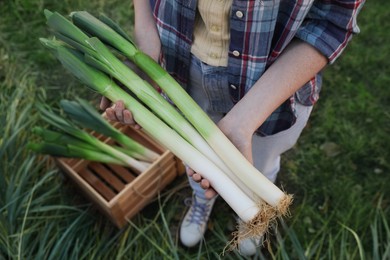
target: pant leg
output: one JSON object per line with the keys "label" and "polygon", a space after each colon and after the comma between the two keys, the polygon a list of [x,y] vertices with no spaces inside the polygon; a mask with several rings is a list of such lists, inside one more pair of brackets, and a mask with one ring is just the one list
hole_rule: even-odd
{"label": "pant leg", "polygon": [[309,118],[312,108],[311,106],[304,106],[296,103],[297,120],[292,127],[286,130],[270,136],[264,136],[254,135],[252,141],[252,149],[254,166],[268,178],[273,182],[275,182],[278,173],[280,169],[280,155],[292,148],[296,143]]}

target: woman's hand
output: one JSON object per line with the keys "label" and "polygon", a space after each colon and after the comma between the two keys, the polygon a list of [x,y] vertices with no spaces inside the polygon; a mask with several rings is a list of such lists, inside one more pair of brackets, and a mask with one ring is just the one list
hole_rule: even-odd
{"label": "woman's hand", "polygon": [[[229,112],[218,124],[220,128],[225,134],[249,161],[253,163],[251,148],[251,141],[253,133],[259,128],[269,115],[306,83],[312,79],[315,75],[325,67],[328,61],[327,58],[311,45],[295,38],[286,48],[278,59],[267,70],[248,92]],[[201,179],[202,185],[206,190],[211,186]]]}
{"label": "woman's hand", "polygon": [[211,199],[217,195],[217,193],[211,186],[208,180],[203,178],[202,177],[201,175],[193,171],[190,167],[186,166],[186,172],[190,178],[191,177],[196,183],[197,181],[204,190],[205,188],[205,196],[207,199]]}
{"label": "woman's hand", "polygon": [[119,122],[126,125],[131,125],[135,127],[135,129],[139,129],[142,127],[141,126],[137,124],[133,117],[132,112],[125,108],[123,101],[120,100],[116,102],[116,103],[112,105],[111,101],[105,97],[102,97],[101,100],[100,104],[100,108],[106,112],[106,116],[110,121],[114,121]]}
{"label": "woman's hand", "polygon": [[[244,126],[238,124],[237,121],[226,120],[224,117],[218,124],[218,126],[221,130],[228,138],[247,159],[252,162],[252,133],[248,132]],[[195,182],[199,183],[202,188],[205,189],[205,198],[210,199],[217,195],[217,192],[213,189],[208,180],[202,177],[200,173],[195,173],[191,168],[187,167],[186,170],[187,173]]]}
{"label": "woman's hand", "polygon": [[[158,61],[161,49],[161,44],[155,21],[153,17],[150,5],[148,1],[140,0],[133,0],[135,17],[134,20],[134,38],[138,48],[155,60]],[[125,108],[123,101],[118,101],[114,104],[105,97],[101,97],[100,108],[106,112],[106,115],[109,120],[114,121],[133,126],[137,129],[141,128],[135,121],[131,112]],[[127,63],[137,74],[143,77],[144,75],[134,67]],[[149,82],[153,85],[155,83]],[[146,78],[144,79],[148,80],[150,79]]]}

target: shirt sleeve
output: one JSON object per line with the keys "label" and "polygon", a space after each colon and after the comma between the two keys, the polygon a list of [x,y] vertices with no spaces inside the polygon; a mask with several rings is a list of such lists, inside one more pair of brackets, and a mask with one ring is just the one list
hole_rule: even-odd
{"label": "shirt sleeve", "polygon": [[296,37],[312,45],[328,58],[329,63],[332,64],[339,56],[343,51],[353,35],[360,32],[357,22],[357,16],[361,9],[365,1],[366,0],[319,0],[314,2],[306,18],[297,32]]}

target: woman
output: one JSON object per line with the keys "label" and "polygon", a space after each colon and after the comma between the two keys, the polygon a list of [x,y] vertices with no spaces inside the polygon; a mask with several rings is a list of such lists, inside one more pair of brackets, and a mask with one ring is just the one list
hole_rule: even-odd
{"label": "woman", "polygon": [[[318,98],[321,87],[321,71],[339,57],[354,34],[360,32],[355,20],[365,0],[298,0],[294,1],[280,0],[246,1],[240,0],[206,0],[190,1],[158,0],[154,1],[134,0],[135,20],[135,39],[140,49],[157,61],[177,80],[218,125],[225,134],[257,169],[274,182],[280,169],[280,155],[293,147],[300,135]],[[195,246],[203,237],[209,217],[217,194],[206,179],[202,179],[201,175],[187,168],[190,184],[194,191],[191,206],[181,225],[180,235],[182,243],[187,246]],[[113,107],[109,107],[109,100],[102,99],[101,108],[105,109],[109,119],[128,124],[135,124],[130,111],[124,109],[123,103],[119,102]],[[241,254],[253,255],[260,240],[244,240],[239,246]]]}

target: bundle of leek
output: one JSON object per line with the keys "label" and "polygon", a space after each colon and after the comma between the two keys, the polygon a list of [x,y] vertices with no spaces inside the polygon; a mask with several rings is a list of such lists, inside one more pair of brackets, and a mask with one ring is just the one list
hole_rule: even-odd
{"label": "bundle of leek", "polygon": [[[37,107],[41,114],[43,119],[58,130],[56,131],[45,129],[41,127],[34,127],[32,132],[41,137],[44,142],[38,143],[29,142],[28,146],[30,149],[43,154],[49,154],[53,156],[79,158],[106,163],[110,163],[122,165],[133,169],[135,172],[140,173],[144,171],[150,166],[150,162],[136,160],[133,156],[136,152],[136,149],[128,149],[117,146],[107,144],[94,136],[80,128],[72,122],[60,116],[48,106],[38,105]],[[84,114],[83,116],[87,121],[91,116]],[[143,152],[142,147],[138,151]],[[125,135],[121,133],[119,135]]]}
{"label": "bundle of leek", "polygon": [[62,108],[65,113],[69,118],[83,127],[94,131],[102,134],[107,137],[109,137],[116,141],[123,146],[128,154],[136,159],[147,162],[153,162],[158,158],[158,154],[142,145],[120,131],[114,127],[103,118],[94,107],[87,102],[87,101],[77,97],[77,101],[61,100],[60,104]]}
{"label": "bundle of leek", "polygon": [[[245,158],[192,99],[170,75],[149,57],[137,49],[126,34],[109,18],[102,16],[101,21],[85,12],[75,12],[71,14],[74,24],[59,14],[45,10],[47,22],[56,37],[63,41],[41,39],[42,43],[53,51],[62,64],[84,83],[113,101],[123,100],[126,107],[132,111],[134,117],[138,124],[197,172],[201,173],[232,208],[244,222],[244,232],[238,234],[238,239],[260,235],[266,231],[270,222],[277,216],[286,214],[292,197],[284,193],[264,176],[249,162]],[[179,109],[179,113],[147,83],[140,78],[119,60],[100,40],[122,53],[152,78],[164,91]],[[156,114],[151,113],[144,105],[117,86],[106,74],[118,80],[128,88],[150,109]]]}

